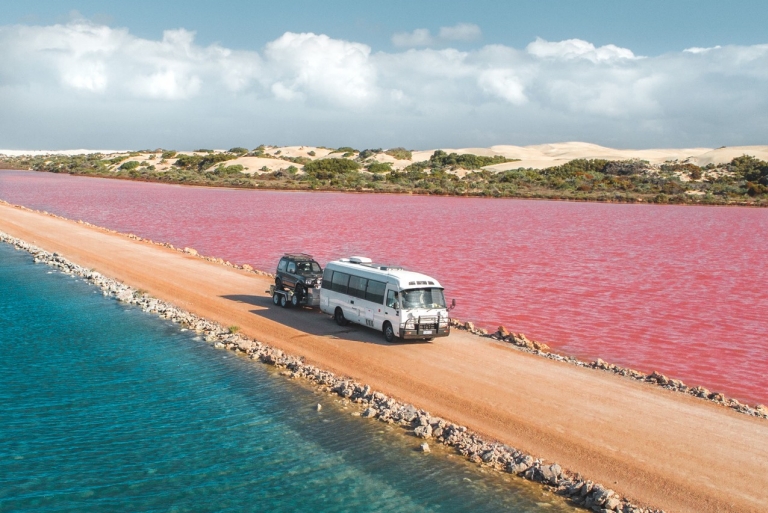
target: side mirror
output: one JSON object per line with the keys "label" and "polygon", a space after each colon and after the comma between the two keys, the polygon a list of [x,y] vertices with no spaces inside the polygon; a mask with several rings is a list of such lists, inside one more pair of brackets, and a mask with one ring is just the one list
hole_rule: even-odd
{"label": "side mirror", "polygon": [[451,310],[455,308],[456,306],[456,300],[454,299],[452,299],[451,306],[447,309],[450,310]]}

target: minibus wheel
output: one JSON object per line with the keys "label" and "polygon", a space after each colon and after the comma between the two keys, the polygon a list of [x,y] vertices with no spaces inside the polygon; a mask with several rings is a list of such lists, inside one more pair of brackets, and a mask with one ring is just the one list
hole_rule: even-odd
{"label": "minibus wheel", "polygon": [[384,337],[387,343],[391,343],[394,341],[395,335],[394,331],[390,322],[388,322],[388,321],[384,323],[383,328]]}
{"label": "minibus wheel", "polygon": [[336,307],[334,315],[334,318],[336,322],[339,326],[345,326],[347,325],[349,321],[345,319],[342,309],[340,307]]}

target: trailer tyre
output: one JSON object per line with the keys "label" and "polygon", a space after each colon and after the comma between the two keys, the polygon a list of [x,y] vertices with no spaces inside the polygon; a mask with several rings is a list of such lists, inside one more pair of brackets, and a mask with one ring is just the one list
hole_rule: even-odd
{"label": "trailer tyre", "polygon": [[287,297],[287,295],[283,294],[281,294],[280,297],[280,306],[284,308],[286,308],[289,304]]}
{"label": "trailer tyre", "polygon": [[383,326],[383,331],[384,337],[387,343],[391,343],[393,342],[395,337],[395,333],[392,326],[390,322],[385,322]]}
{"label": "trailer tyre", "polygon": [[338,306],[335,310],[334,314],[334,318],[336,322],[339,326],[346,326],[349,322],[344,316],[342,309]]}
{"label": "trailer tyre", "polygon": [[291,298],[291,305],[295,307],[297,307],[301,304],[300,303],[301,300],[297,294],[294,294]]}
{"label": "trailer tyre", "polygon": [[281,295],[276,292],[274,292],[272,297],[274,305],[279,305],[280,301],[280,297]]}

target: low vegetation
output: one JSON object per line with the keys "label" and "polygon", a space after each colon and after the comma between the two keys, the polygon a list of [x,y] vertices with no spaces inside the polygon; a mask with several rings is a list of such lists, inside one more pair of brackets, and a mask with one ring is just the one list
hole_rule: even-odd
{"label": "low vegetation", "polygon": [[[352,191],[493,197],[537,198],[593,201],[695,204],[736,204],[768,206],[768,163],[750,156],[739,157],[726,164],[701,167],[685,162],[669,162],[659,166],[640,160],[614,161],[581,159],[545,169],[515,168],[503,171],[488,170],[486,166],[512,162],[501,156],[492,157],[436,151],[428,160],[413,163],[399,170],[393,164],[377,162],[374,157],[381,153],[407,151],[400,148],[383,151],[379,149],[364,150],[349,158],[342,157],[353,148],[339,148],[328,158],[313,160],[306,157],[272,156],[281,167],[273,172],[267,166],[250,175],[242,165],[226,165],[227,161],[240,157],[245,149],[237,147],[227,152],[197,152],[193,155],[179,154],[170,149],[116,156],[99,155],[8,157],[0,160],[0,168],[28,169],[47,172],[195,185],[271,189]],[[158,172],[149,154],[161,157],[171,166]],[[264,154],[266,147],[261,146],[246,155]]]}
{"label": "low vegetation", "polygon": [[412,151],[406,149],[401,147],[397,147],[385,151],[384,153],[393,157],[398,160],[412,160]]}

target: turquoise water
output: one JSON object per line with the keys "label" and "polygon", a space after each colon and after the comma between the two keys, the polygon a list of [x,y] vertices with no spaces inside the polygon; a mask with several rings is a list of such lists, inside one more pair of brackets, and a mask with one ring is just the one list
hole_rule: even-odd
{"label": "turquoise water", "polygon": [[[331,399],[283,378],[264,366],[212,348],[192,332],[104,297],[88,284],[34,263],[27,254],[0,243],[0,512],[56,511],[305,511],[328,512],[357,511],[563,511],[572,509],[539,488],[512,477],[483,472],[444,450],[425,455],[414,450],[420,442],[387,425],[354,417]],[[318,402],[325,404],[321,412],[314,408]]]}

